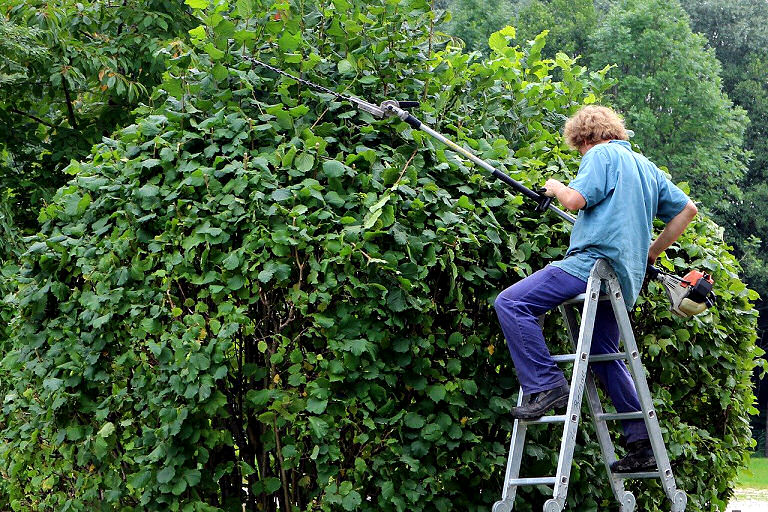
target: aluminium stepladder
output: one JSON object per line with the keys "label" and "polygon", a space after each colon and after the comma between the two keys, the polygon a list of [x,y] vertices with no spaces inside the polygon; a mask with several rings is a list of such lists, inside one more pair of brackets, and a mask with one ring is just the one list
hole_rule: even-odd
{"label": "aluminium stepladder", "polygon": [[[631,478],[659,478],[671,505],[671,512],[685,512],[687,497],[684,491],[677,489],[634,336],[617,277],[606,260],[598,260],[591,271],[585,293],[563,303],[560,308],[565,318],[569,337],[575,348],[575,354],[554,356],[556,363],[574,362],[567,409],[565,415],[547,416],[531,421],[515,420],[510,446],[501,499],[494,504],[492,512],[512,512],[518,486],[545,485],[554,487],[552,499],[545,501],[543,512],[561,512],[565,506],[583,394],[586,386],[588,404],[611,487],[621,512],[634,512],[636,504],[634,495],[624,489],[623,480]],[[617,456],[605,421],[612,420],[642,419],[645,423],[657,464],[657,470],[634,473],[611,473],[610,466]],[[587,371],[589,362],[598,362],[625,359],[636,387],[642,411],[610,414],[603,411],[592,374]],[[543,423],[565,423],[556,473],[554,477],[519,478],[527,425]],[[610,300],[618,325],[624,351],[613,354],[589,355],[598,300]],[[575,307],[583,302],[581,323],[577,330]],[[518,406],[528,402],[530,396],[524,396],[521,388],[518,397]],[[607,296],[601,296],[601,285]]]}

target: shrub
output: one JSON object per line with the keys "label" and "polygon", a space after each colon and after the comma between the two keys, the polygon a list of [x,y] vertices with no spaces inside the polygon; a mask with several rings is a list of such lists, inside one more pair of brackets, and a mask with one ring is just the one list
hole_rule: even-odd
{"label": "shrub", "polygon": [[[497,182],[399,120],[376,120],[331,97],[246,63],[240,55],[262,47],[259,58],[337,89],[375,100],[421,98],[421,117],[533,187],[551,175],[571,177],[578,161],[558,133],[566,116],[583,103],[595,101],[609,84],[562,54],[555,60],[540,59],[544,36],[521,48],[513,45],[511,27],[491,36],[492,57],[483,60],[463,54],[429,31],[432,14],[425,2],[366,4],[335,0],[332,4],[262,7],[239,1],[231,13],[214,6],[198,13],[205,22],[191,31],[194,47],[170,58],[165,80],[132,124],[94,148],[91,159],[70,164],[71,180],[40,213],[41,231],[30,243],[12,300],[18,311],[2,370],[11,388],[4,399],[0,464],[13,510],[242,510],[360,510],[405,511],[485,510],[499,497],[517,382],[491,307],[497,291],[565,252],[569,228],[548,214],[542,217]],[[677,270],[690,264],[711,269],[721,290],[718,308],[688,323],[671,317],[657,288],[640,305],[639,326],[657,396],[670,448],[684,465],[678,470],[682,487],[697,492],[692,504],[701,507],[725,498],[749,440],[747,417],[753,397],[747,384],[755,355],[753,295],[736,277],[737,266],[710,222],[702,219],[662,263]],[[585,429],[569,495],[580,511],[605,506],[610,492],[590,433]],[[533,475],[553,471],[557,435],[534,431],[525,468]],[[546,329],[555,346],[565,348],[563,325],[552,316]],[[523,494],[517,510],[531,510],[545,495],[535,488]],[[640,502],[644,510],[659,510],[659,490],[652,485]],[[698,369],[662,356],[696,357]],[[187,0],[194,8],[208,5],[204,0]]]}

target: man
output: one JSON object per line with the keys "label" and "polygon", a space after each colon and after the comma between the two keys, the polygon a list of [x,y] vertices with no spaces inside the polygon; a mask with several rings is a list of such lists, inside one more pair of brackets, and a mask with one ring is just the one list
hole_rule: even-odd
{"label": "man", "polygon": [[[610,108],[586,105],[565,123],[564,136],[567,143],[583,155],[578,174],[567,186],[553,178],[545,183],[545,195],[556,198],[568,210],[579,210],[565,258],[551,264],[503,291],[495,301],[495,306],[523,391],[532,396],[529,403],[513,409],[513,418],[537,419],[551,409],[566,407],[569,393],[568,383],[547,349],[537,318],[568,299],[585,292],[590,271],[598,258],[606,259],[617,274],[627,308],[633,306],[641,288],[647,263],[652,262],[680,236],[698,211],[694,203],[649,160],[631,149],[623,122]],[[618,412],[641,410],[635,387],[624,361],[592,363],[590,367],[602,383]],[[643,420],[631,420],[622,422],[628,454],[610,467],[614,471],[635,471],[653,468],[656,464]],[[597,310],[591,352],[595,354],[619,352],[619,330],[609,302],[600,302]],[[652,223],[655,216],[667,223],[659,237],[651,243]]]}

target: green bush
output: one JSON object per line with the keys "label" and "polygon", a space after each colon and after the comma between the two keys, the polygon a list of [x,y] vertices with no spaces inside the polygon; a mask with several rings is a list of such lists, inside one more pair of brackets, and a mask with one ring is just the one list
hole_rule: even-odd
{"label": "green bush", "polygon": [[[3,381],[10,387],[3,402],[0,466],[12,510],[243,510],[357,510],[406,511],[487,510],[500,494],[517,382],[491,306],[498,291],[564,253],[569,228],[549,214],[541,216],[497,182],[399,120],[375,120],[334,99],[243,61],[241,53],[250,54],[330,87],[376,101],[420,98],[422,118],[533,187],[552,174],[567,179],[577,167],[577,154],[566,149],[559,134],[564,119],[582,103],[596,101],[607,86],[602,73],[589,73],[562,54],[554,61],[539,58],[544,38],[513,48],[511,27],[490,37],[491,57],[478,62],[430,32],[431,11],[424,0],[367,4],[338,0],[319,6],[307,3],[261,7],[239,0],[231,13],[221,6],[199,11],[203,24],[191,32],[194,46],[170,58],[165,80],[132,124],[94,148],[91,159],[68,166],[72,179],[40,213],[41,232],[30,241],[10,304],[18,308],[2,366]],[[748,415],[753,397],[748,382],[755,355],[755,312],[717,227],[704,218],[661,263],[678,270],[693,264],[713,271],[721,298],[716,309],[687,323],[671,317],[658,288],[638,305],[639,339],[646,353],[661,417],[682,487],[691,493],[692,511],[722,502],[749,445]],[[608,507],[610,490],[587,426],[574,465],[569,502],[580,511]],[[559,435],[534,431],[524,469],[532,476],[552,473]],[[664,510],[658,487],[651,484],[639,499],[641,510]],[[537,488],[523,493],[515,510],[533,510],[546,496]],[[546,329],[555,346],[565,350],[563,325],[552,315]],[[186,0],[192,7],[206,7],[206,0]]]}

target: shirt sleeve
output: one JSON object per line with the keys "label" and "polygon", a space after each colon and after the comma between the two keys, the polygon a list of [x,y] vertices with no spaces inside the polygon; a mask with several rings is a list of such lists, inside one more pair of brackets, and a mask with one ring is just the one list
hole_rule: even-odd
{"label": "shirt sleeve", "polygon": [[600,151],[599,148],[594,148],[583,155],[577,176],[569,183],[569,187],[579,192],[584,198],[586,202],[585,208],[591,207],[597,204],[607,197],[615,189],[616,179],[616,171],[615,166],[610,165],[610,161],[604,151]]}
{"label": "shirt sleeve", "polygon": [[657,217],[666,223],[680,213],[690,200],[688,196],[678,187],[659,171],[659,199],[658,204]]}

